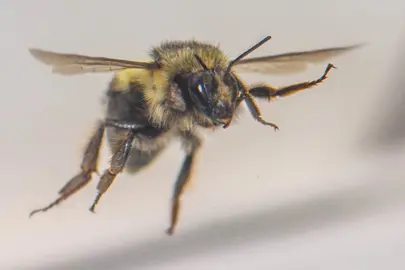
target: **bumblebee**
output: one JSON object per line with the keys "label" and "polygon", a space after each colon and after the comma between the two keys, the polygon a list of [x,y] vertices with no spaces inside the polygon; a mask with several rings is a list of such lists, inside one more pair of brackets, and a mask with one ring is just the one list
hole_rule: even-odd
{"label": "bumblebee", "polygon": [[60,53],[33,48],[28,50],[34,58],[53,68],[53,73],[64,75],[71,75],[100,72],[116,72],[106,92],[107,101],[105,118],[99,121],[85,149],[79,171],[59,192],[59,197],[46,207],[32,211],[29,216],[46,211],[62,202],[89,183],[98,171],[99,153],[105,133],[112,155],[109,166],[101,175],[97,187],[98,192],[89,210],[94,212],[97,204],[119,174],[125,171],[134,174],[152,163],[165,148],[172,139],[179,139],[183,143],[185,156],[174,186],[171,204],[171,219],[167,234],[173,235],[178,222],[181,196],[190,178],[195,159],[202,145],[202,140],[198,130],[207,129],[227,128],[240,110],[242,101],[246,105],[253,119],[262,124],[277,130],[277,125],[263,118],[255,99],[264,99],[268,101],[287,96],[312,87],[324,81],[334,65],[328,64],[323,74],[318,79],[277,88],[266,84],[248,86],[237,76],[238,72],[249,72],[267,74],[274,74],[304,71],[308,63],[318,63],[358,47],[359,45],[296,52],[253,58],[244,58],[269,40],[269,35],[231,61],[218,46],[194,40],[182,41],[166,41],[150,50],[151,61],[133,61],[102,57]]}

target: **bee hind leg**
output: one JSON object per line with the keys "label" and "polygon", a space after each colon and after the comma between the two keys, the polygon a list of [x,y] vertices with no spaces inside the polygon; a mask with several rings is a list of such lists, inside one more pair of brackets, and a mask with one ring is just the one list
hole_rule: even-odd
{"label": "bee hind leg", "polygon": [[99,182],[97,186],[98,193],[94,201],[89,210],[92,212],[95,212],[96,205],[97,205],[103,195],[108,189],[116,178],[118,174],[122,172],[128,159],[137,130],[133,129],[129,129],[124,139],[121,141],[120,146],[114,153],[111,159],[109,168],[104,171],[100,178]]}
{"label": "bee hind leg", "polygon": [[83,159],[81,165],[81,172],[75,176],[68,182],[63,187],[59,192],[59,198],[54,201],[47,206],[39,209],[34,210],[30,213],[30,217],[39,212],[44,212],[57,205],[78,191],[85,186],[91,181],[93,173],[97,173],[97,168],[99,153],[104,133],[104,123],[100,122],[95,132],[90,139],[85,150],[83,155]]}
{"label": "bee hind leg", "polygon": [[201,146],[202,142],[200,138],[193,134],[190,133],[183,136],[185,145],[186,155],[176,181],[173,192],[171,210],[171,222],[169,227],[166,232],[169,235],[173,235],[173,234],[178,223],[181,196],[190,180],[193,166],[195,162],[195,158],[198,151]]}

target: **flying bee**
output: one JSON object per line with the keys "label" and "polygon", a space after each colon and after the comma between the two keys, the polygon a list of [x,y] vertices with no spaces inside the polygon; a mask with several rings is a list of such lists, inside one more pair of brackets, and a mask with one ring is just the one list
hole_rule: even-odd
{"label": "flying bee", "polygon": [[167,231],[169,235],[173,234],[178,222],[180,203],[182,194],[190,178],[195,159],[202,145],[202,140],[198,130],[205,129],[227,128],[244,102],[252,117],[262,124],[278,130],[277,125],[264,119],[254,98],[270,101],[313,87],[325,80],[333,65],[328,64],[323,74],[318,79],[277,88],[266,84],[260,84],[248,87],[239,77],[237,72],[253,72],[265,74],[274,74],[304,71],[309,63],[318,63],[358,47],[358,45],[288,53],[254,58],[244,58],[269,40],[268,36],[231,61],[219,47],[194,40],[164,42],[150,51],[151,61],[134,61],[74,54],[59,53],[32,48],[30,52],[34,58],[53,68],[53,73],[68,75],[102,72],[116,72],[106,92],[106,117],[98,122],[94,132],[85,148],[79,173],[70,180],[59,192],[59,197],[49,205],[31,212],[30,216],[38,212],[44,212],[65,200],[90,182],[94,174],[98,174],[98,163],[99,153],[105,133],[112,155],[109,166],[101,175],[97,188],[98,192],[89,210],[94,212],[97,204],[119,174],[124,171],[134,174],[152,163],[172,139],[179,139],[183,143],[185,156],[176,180],[172,196],[170,225]]}

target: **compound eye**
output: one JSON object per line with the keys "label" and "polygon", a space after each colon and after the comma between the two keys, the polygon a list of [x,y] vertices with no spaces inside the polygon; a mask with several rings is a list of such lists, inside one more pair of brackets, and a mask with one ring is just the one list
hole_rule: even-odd
{"label": "compound eye", "polygon": [[202,73],[193,75],[190,83],[191,93],[194,99],[198,102],[200,106],[207,107],[209,107],[211,102],[212,96],[217,86],[215,80],[212,75],[206,72]]}

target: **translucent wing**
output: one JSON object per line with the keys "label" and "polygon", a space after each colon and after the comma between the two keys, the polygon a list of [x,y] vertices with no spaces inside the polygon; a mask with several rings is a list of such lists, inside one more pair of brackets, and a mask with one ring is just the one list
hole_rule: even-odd
{"label": "translucent wing", "polygon": [[117,59],[101,57],[94,57],[76,54],[67,54],[48,51],[35,48],[32,48],[28,50],[34,58],[45,64],[53,67],[53,73],[65,75],[73,75],[89,73],[110,72],[129,68],[152,69],[159,68],[156,62],[141,62]]}
{"label": "translucent wing", "polygon": [[266,74],[287,74],[305,71],[309,64],[315,64],[328,61],[330,58],[335,57],[344,53],[363,46],[363,44],[359,45],[321,49],[308,51],[293,52],[269,56],[260,57],[243,59],[237,62],[233,65],[232,70],[238,72],[248,72]]}

